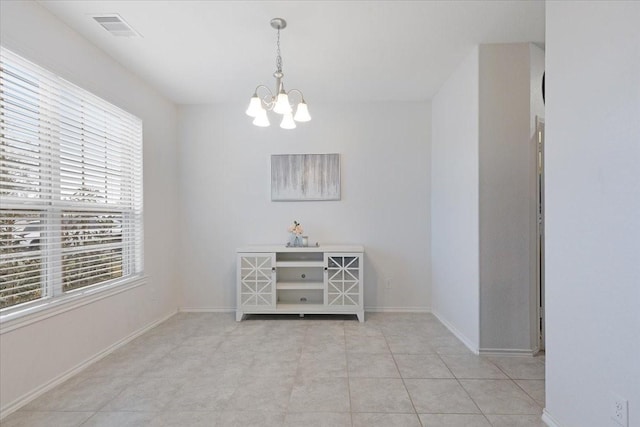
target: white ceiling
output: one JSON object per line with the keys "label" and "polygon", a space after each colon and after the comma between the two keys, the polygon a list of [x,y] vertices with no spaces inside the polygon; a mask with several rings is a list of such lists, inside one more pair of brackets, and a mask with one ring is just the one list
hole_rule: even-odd
{"label": "white ceiling", "polygon": [[[283,17],[289,24],[280,34],[286,89],[297,88],[303,91],[310,106],[315,102],[387,101],[391,100],[414,101],[429,100],[475,44],[486,43],[526,42],[544,43],[544,0],[472,1],[204,1],[40,0],[39,3],[80,34],[173,101],[180,104],[222,103],[248,99],[258,84],[274,85],[276,31],[269,26],[270,18]],[[141,38],[114,37],[96,23],[91,15],[117,13],[141,34]]]}

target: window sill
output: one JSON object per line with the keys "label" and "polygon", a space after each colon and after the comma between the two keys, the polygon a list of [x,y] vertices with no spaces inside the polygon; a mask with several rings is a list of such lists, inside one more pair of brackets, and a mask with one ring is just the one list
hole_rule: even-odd
{"label": "window sill", "polygon": [[0,335],[32,324],[46,319],[78,308],[143,285],[147,283],[147,276],[138,276],[121,281],[85,290],[46,300],[0,315]]}

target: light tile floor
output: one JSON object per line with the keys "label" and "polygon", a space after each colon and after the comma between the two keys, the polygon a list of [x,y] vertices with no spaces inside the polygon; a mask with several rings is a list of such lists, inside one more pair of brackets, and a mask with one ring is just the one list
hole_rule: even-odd
{"label": "light tile floor", "polygon": [[540,418],[544,400],[544,357],[481,357],[473,355],[431,314],[370,313],[363,325],[350,316],[341,317],[253,316],[240,323],[236,323],[232,314],[180,313],[127,344],[1,421],[2,427],[77,426],[214,426],[395,427],[533,427],[544,426]]}

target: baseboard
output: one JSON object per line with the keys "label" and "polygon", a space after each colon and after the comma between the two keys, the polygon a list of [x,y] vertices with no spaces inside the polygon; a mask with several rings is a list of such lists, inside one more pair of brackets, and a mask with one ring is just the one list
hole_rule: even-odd
{"label": "baseboard", "polygon": [[560,423],[556,420],[547,412],[546,407],[543,411],[541,419],[548,427],[561,427]]}
{"label": "baseboard", "polygon": [[506,349],[480,348],[478,354],[484,356],[502,356],[525,357],[532,357],[539,352],[537,349],[532,350],[526,349]]}
{"label": "baseboard", "polygon": [[0,409],[0,420],[1,420],[22,407],[85,369],[94,363],[102,359],[114,351],[163,322],[175,315],[178,311],[172,311],[167,315],[143,327],[91,357],[90,357],[77,365],[39,387],[27,393]]}
{"label": "baseboard", "polygon": [[[401,313],[431,313],[431,309],[424,307],[364,307],[365,312],[378,312]],[[180,307],[177,312],[194,313],[202,312],[205,313],[228,313],[237,311],[235,307]]]}
{"label": "baseboard", "polygon": [[479,355],[479,351],[478,347],[453,325],[441,316],[436,312],[432,310],[432,314],[452,333],[474,354]]}
{"label": "baseboard", "polygon": [[431,309],[424,307],[365,307],[364,310],[366,312],[375,312],[396,313],[431,313]]}
{"label": "baseboard", "polygon": [[182,307],[178,309],[178,312],[183,313],[235,313],[236,309],[235,307]]}

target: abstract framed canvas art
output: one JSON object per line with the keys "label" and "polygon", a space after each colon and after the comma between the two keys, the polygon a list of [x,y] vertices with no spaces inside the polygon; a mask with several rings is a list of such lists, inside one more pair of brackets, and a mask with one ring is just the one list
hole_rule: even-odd
{"label": "abstract framed canvas art", "polygon": [[271,201],[309,201],[340,200],[340,154],[288,154],[286,155],[271,155]]}

